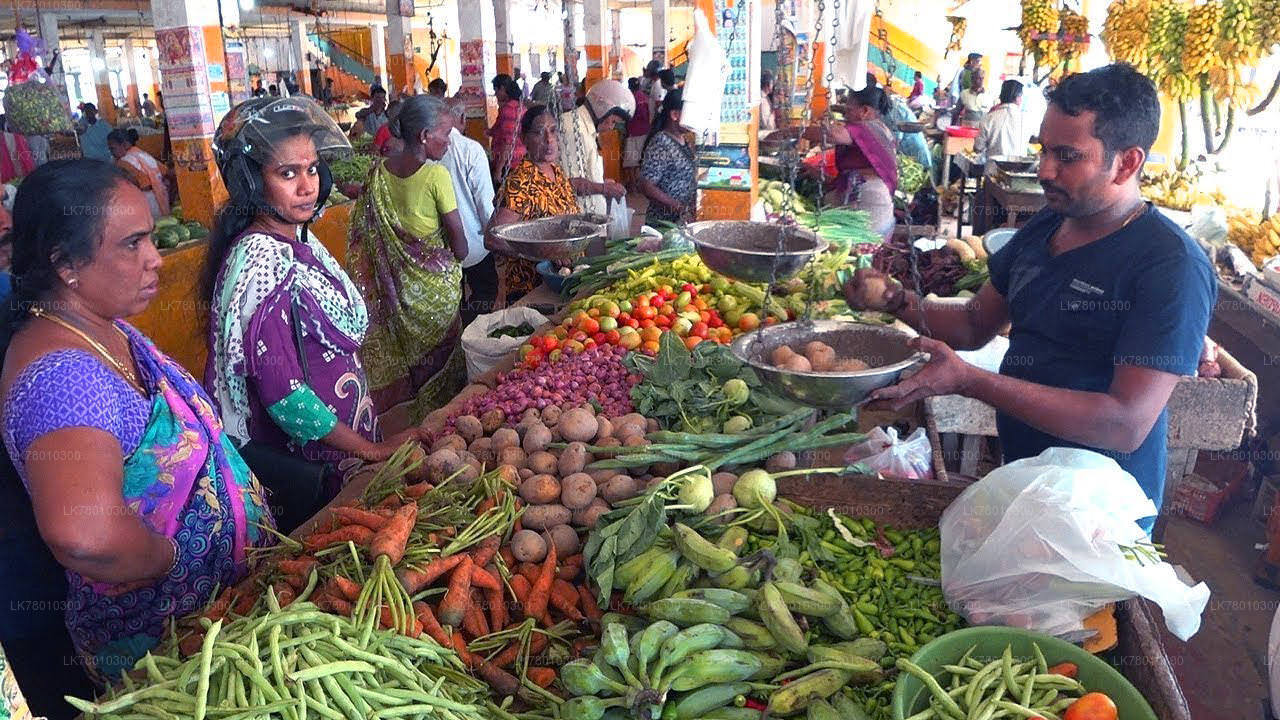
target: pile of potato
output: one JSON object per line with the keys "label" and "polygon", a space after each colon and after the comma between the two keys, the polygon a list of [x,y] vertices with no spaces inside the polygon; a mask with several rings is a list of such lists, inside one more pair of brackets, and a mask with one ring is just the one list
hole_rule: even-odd
{"label": "pile of potato", "polygon": [[617,470],[585,471],[594,458],[588,451],[588,446],[605,447],[646,445],[645,433],[656,429],[657,423],[634,413],[615,418],[598,415],[591,406],[566,410],[554,405],[543,409],[527,409],[512,428],[501,409],[490,410],[479,417],[464,415],[452,419],[452,433],[440,437],[432,446],[426,464],[428,479],[437,483],[461,470],[460,480],[477,479],[484,469],[498,467],[526,505],[509,548],[519,562],[537,562],[545,557],[549,544],[555,544],[558,557],[568,557],[579,552],[580,534],[594,527],[598,518],[609,511],[614,503],[639,495],[653,478],[644,474],[631,475]]}
{"label": "pile of potato", "polygon": [[798,354],[789,345],[780,345],[771,352],[770,359],[775,367],[792,372],[824,372],[843,373],[864,371],[871,368],[865,361],[855,358],[839,358],[833,348],[823,342],[815,340],[806,344],[802,354]]}

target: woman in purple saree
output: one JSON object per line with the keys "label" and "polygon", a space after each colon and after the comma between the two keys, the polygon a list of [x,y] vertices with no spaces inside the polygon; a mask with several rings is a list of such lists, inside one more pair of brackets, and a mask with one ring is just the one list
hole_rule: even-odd
{"label": "woman in purple saree", "polygon": [[884,120],[892,109],[891,102],[881,87],[870,86],[850,94],[845,109],[845,124],[828,126],[829,139],[836,145],[835,156],[837,175],[830,202],[837,205],[850,205],[871,215],[871,227],[886,239],[891,235],[895,224],[893,196],[898,184],[897,159],[897,141]]}
{"label": "woman in purple saree", "polygon": [[[171,619],[196,611],[207,603],[215,588],[236,582],[246,573],[249,549],[270,543],[273,521],[259,486],[230,441],[202,388],[190,375],[121,318],[139,314],[155,296],[161,259],[150,239],[153,224],[147,199],[118,169],[97,160],[65,160],[44,165],[26,179],[14,203],[13,267],[16,291],[6,311],[3,376],[3,437],[18,475],[30,496],[39,532],[65,570],[69,588],[64,618],[80,664],[99,685],[115,680],[164,637]],[[112,212],[49,212],[50,206],[108,209]]]}

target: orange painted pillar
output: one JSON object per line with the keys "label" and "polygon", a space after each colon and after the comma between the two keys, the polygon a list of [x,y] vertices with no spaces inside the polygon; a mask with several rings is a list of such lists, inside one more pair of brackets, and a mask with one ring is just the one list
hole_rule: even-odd
{"label": "orange painted pillar", "polygon": [[386,40],[388,60],[388,74],[390,83],[389,94],[392,98],[413,93],[416,76],[416,71],[413,60],[414,56],[411,23],[411,18],[400,14],[401,3],[397,0],[387,0],[387,33]]}
{"label": "orange painted pillar", "polygon": [[609,10],[607,0],[584,0],[584,36],[583,47],[586,59],[585,85],[589,89],[596,81],[610,77],[610,60],[609,53],[611,39],[606,31],[606,20]]}
{"label": "orange painted pillar", "polygon": [[488,127],[489,94],[490,80],[495,72],[486,48],[492,47],[490,38],[494,37],[494,12],[487,3],[471,2],[456,3],[458,15],[458,26],[461,32],[459,47],[461,76],[458,94],[465,99],[467,119],[465,134],[488,148],[489,140],[485,133]]}
{"label": "orange painted pillar", "polygon": [[496,73],[503,73],[514,76],[517,56],[514,29],[509,21],[512,15],[511,0],[493,0],[494,34],[494,41],[496,65]]}
{"label": "orange painted pillar", "polygon": [[301,92],[308,95],[313,95],[310,71],[310,64],[307,59],[306,42],[307,31],[305,18],[293,19],[290,25],[292,51],[299,69],[296,73],[296,82]]}
{"label": "orange painted pillar", "polygon": [[100,116],[113,126],[117,123],[117,111],[110,85],[103,32],[95,29],[91,34],[89,40],[90,56],[96,94],[96,103]]}
{"label": "orange painted pillar", "polygon": [[[224,203],[227,195],[211,151],[211,144],[218,122],[231,108],[221,25],[217,6],[202,0],[152,0],[152,12],[156,27],[158,63],[172,147],[179,197],[184,216],[210,227],[216,210]],[[235,4],[224,4],[222,19],[229,25],[239,25],[238,9]]]}
{"label": "orange painted pillar", "polygon": [[128,74],[128,82],[126,90],[126,107],[132,112],[141,116],[141,105],[139,83],[135,53],[132,39],[126,38],[122,47],[124,66]]}

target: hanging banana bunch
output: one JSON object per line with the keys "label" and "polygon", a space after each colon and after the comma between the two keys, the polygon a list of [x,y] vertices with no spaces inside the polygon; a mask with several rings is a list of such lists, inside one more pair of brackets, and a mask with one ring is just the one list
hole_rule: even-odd
{"label": "hanging banana bunch", "polygon": [[1190,7],[1181,0],[1153,0],[1150,24],[1150,71],[1160,90],[1176,101],[1186,101],[1198,93],[1198,83],[1182,69],[1183,44],[1187,34]]}
{"label": "hanging banana bunch", "polygon": [[1032,55],[1036,66],[1055,67],[1059,64],[1058,45],[1056,38],[1042,37],[1059,31],[1059,9],[1053,0],[1021,0],[1022,18],[1019,34],[1025,52]]}
{"label": "hanging banana bunch", "polygon": [[1060,22],[1059,33],[1061,37],[1059,48],[1061,60],[1064,64],[1070,62],[1081,55],[1088,46],[1089,20],[1083,15],[1065,7],[1060,11]]}
{"label": "hanging banana bunch", "polygon": [[1253,28],[1253,40],[1261,55],[1269,53],[1274,46],[1280,43],[1280,21],[1276,21],[1280,16],[1280,0],[1256,0],[1251,21]]}
{"label": "hanging banana bunch", "polygon": [[1150,72],[1151,33],[1149,29],[1150,25],[1151,9],[1149,0],[1113,0],[1108,9],[1101,38],[1112,61],[1130,64],[1143,73]]}
{"label": "hanging banana bunch", "polygon": [[967,19],[962,17],[949,16],[945,19],[952,25],[952,31],[948,45],[945,52],[947,53],[961,51],[967,26]]}
{"label": "hanging banana bunch", "polygon": [[[1216,51],[1218,55],[1227,67],[1240,67],[1256,65],[1263,51],[1257,41],[1257,33],[1259,26],[1255,23],[1254,0],[1223,0],[1223,12]],[[1273,15],[1269,24],[1274,25],[1280,21],[1280,15]],[[1280,13],[1280,5],[1275,10]]]}
{"label": "hanging banana bunch", "polygon": [[1223,5],[1221,0],[1207,0],[1191,7],[1186,17],[1186,29],[1181,52],[1181,66],[1183,73],[1195,79],[1222,64],[1216,53],[1216,44],[1218,29],[1223,17]]}

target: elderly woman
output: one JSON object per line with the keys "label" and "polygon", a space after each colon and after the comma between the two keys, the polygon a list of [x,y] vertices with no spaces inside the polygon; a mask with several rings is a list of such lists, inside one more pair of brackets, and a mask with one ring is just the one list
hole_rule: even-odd
{"label": "elderly woman", "polygon": [[887,240],[892,234],[895,222],[893,196],[898,183],[897,164],[897,142],[884,119],[892,110],[890,101],[882,88],[870,84],[862,90],[849,94],[845,109],[845,122],[841,124],[828,124],[825,130],[828,140],[835,145],[836,183],[827,200],[832,205],[848,205],[870,213],[872,229]]}
{"label": "elderly woman", "polygon": [[170,208],[167,186],[164,179],[164,170],[156,159],[136,146],[138,134],[134,128],[115,128],[107,136],[108,148],[117,164],[144,194],[152,211],[153,219],[169,214]]}
{"label": "elderly woman", "polygon": [[465,382],[465,364],[460,348],[461,261],[467,256],[467,243],[448,168],[439,162],[448,150],[452,119],[443,100],[427,95],[408,97],[389,126],[403,147],[376,165],[352,216],[347,263],[368,307],[371,325],[360,354],[368,368],[374,405],[416,425],[431,411],[451,399]]}
{"label": "elderly woman", "polygon": [[[9,457],[30,498],[39,532],[65,570],[69,588],[65,609],[66,624],[82,667],[100,684],[116,679],[167,634],[170,620],[203,607],[215,587],[236,583],[245,572],[248,550],[268,543],[273,522],[259,486],[234,448],[201,385],[123,319],[141,313],[156,295],[161,259],[150,239],[154,225],[147,199],[117,168],[97,160],[64,160],[43,165],[24,181],[15,201],[14,258],[15,295],[7,305],[2,376],[3,434]],[[48,212],[51,207],[95,209],[76,213]]]}
{"label": "elderly woman", "polygon": [[231,436],[244,446],[258,476],[280,496],[272,500],[283,529],[300,523],[334,495],[362,462],[386,460],[412,432],[379,443],[377,414],[359,352],[370,323],[361,294],[341,266],[307,229],[331,191],[331,176],[321,156],[350,150],[342,132],[315,102],[304,97],[266,98],[243,101],[224,118],[215,138],[215,155],[230,198],[215,220],[202,279],[202,296],[210,302],[211,312],[205,381]]}
{"label": "elderly woman", "polygon": [[[574,185],[561,169],[558,161],[560,153],[556,117],[544,106],[534,106],[526,112],[522,121],[521,132],[527,152],[523,162],[511,170],[497,202],[490,228],[524,220],[532,220],[561,215],[575,214],[579,212]],[[486,247],[497,253],[498,287],[496,306],[502,307],[536,288],[540,280],[532,262],[515,256],[502,241],[490,233],[486,240]]]}

